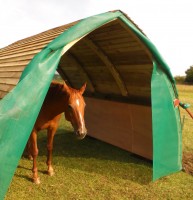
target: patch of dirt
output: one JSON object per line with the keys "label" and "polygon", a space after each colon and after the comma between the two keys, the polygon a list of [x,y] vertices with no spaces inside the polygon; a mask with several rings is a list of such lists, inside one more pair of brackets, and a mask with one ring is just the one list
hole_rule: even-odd
{"label": "patch of dirt", "polygon": [[182,164],[182,168],[183,168],[182,170],[187,173],[193,176],[193,153],[189,152],[185,152],[183,153]]}

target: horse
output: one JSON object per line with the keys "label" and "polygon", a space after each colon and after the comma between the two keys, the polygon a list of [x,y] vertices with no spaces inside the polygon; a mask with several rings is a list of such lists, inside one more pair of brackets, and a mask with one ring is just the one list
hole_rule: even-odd
{"label": "horse", "polygon": [[47,159],[46,163],[48,167],[47,174],[51,176],[54,174],[54,170],[52,166],[52,158],[53,142],[54,136],[58,127],[58,124],[61,117],[62,113],[64,113],[66,120],[71,122],[71,124],[78,139],[82,139],[86,136],[87,132],[85,125],[84,117],[85,103],[83,96],[82,96],[84,92],[86,87],[86,82],[79,90],[72,88],[65,83],[59,83],[52,80],[50,87],[46,96],[39,114],[36,120],[35,124],[33,128],[26,147],[29,157],[31,156],[33,160],[32,174],[32,179],[35,184],[40,184],[40,179],[38,176],[38,172],[36,159],[38,155],[37,134],[40,130],[47,129]]}

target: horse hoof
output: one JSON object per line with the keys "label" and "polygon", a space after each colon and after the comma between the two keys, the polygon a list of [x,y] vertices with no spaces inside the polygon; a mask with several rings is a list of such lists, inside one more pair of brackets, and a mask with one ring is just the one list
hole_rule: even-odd
{"label": "horse hoof", "polygon": [[40,178],[39,177],[34,179],[33,177],[33,183],[38,184],[36,185],[40,184]]}
{"label": "horse hoof", "polygon": [[55,175],[54,174],[54,171],[48,171],[48,175],[51,176]]}
{"label": "horse hoof", "polygon": [[30,155],[28,155],[28,160],[31,160],[32,162],[33,158],[31,155]]}

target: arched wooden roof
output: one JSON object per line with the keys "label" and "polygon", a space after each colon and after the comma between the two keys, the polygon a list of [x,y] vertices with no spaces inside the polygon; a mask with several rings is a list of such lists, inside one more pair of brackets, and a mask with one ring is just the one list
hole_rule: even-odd
{"label": "arched wooden roof", "polygon": [[[87,89],[87,94],[98,97],[109,98],[114,98],[130,100],[150,103],[151,95],[151,76],[153,67],[151,54],[145,46],[129,28],[121,20],[116,19],[98,28],[87,35],[78,42],[63,55],[59,64],[58,71],[65,81],[66,80],[72,86],[78,88],[86,81],[88,86]],[[80,21],[77,21],[72,23],[49,30],[14,43],[0,50],[0,98],[3,98],[18,82],[22,71],[35,55],[54,39],[66,30]],[[132,23],[141,31],[133,22]]]}
{"label": "arched wooden roof", "polygon": [[29,62],[31,61],[35,54],[39,53],[45,46],[62,33],[67,29],[77,23],[78,22],[74,22],[69,24],[52,29],[33,36],[20,40],[4,48],[0,49],[0,98],[3,98],[18,82],[22,72]]}

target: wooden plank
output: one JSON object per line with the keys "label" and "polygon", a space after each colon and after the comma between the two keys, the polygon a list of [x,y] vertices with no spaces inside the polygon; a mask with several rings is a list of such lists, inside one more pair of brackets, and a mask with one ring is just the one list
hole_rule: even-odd
{"label": "wooden plank", "polygon": [[[93,52],[91,56],[91,54],[89,55],[84,55],[83,53],[79,54],[80,53],[74,53],[73,51],[73,55],[76,55],[77,59],[82,63],[84,63],[84,67],[88,67],[103,66],[105,65],[104,62],[103,63],[101,59],[99,59],[99,57],[95,54]],[[62,66],[64,63],[65,67],[69,68],[67,67],[73,67],[69,61],[67,60],[69,59],[63,59],[61,60]]]}
{"label": "wooden plank", "polygon": [[26,65],[22,65],[20,66],[16,66],[4,67],[0,67],[0,72],[7,72],[5,71],[10,72],[15,71],[22,72],[24,70],[25,66]]}
{"label": "wooden plank", "polygon": [[152,64],[152,60],[150,60],[148,55],[142,50],[143,51],[133,52],[125,52],[117,53],[113,52],[115,53],[110,53],[108,54],[111,59],[111,60],[116,66],[121,65],[129,65]]}
{"label": "wooden plank", "polygon": [[128,92],[122,79],[115,66],[116,65],[113,65],[109,58],[105,54],[93,41],[87,38],[86,40],[85,38],[83,39],[86,43],[99,57],[105,64],[107,68],[108,68],[115,80],[123,96],[127,96],[128,94]]}
{"label": "wooden plank", "polygon": [[38,42],[36,41],[45,41],[49,39],[52,39],[56,37],[62,33],[64,31],[59,31],[60,32],[56,33],[58,32],[54,33],[49,34],[51,33],[46,34],[46,32],[40,33],[36,35],[20,40],[12,44],[11,44],[3,49],[3,50],[7,50],[14,49],[19,47],[26,46],[26,44],[28,44],[32,43],[33,44]]}
{"label": "wooden plank", "polygon": [[0,63],[0,68],[3,67],[8,67],[17,66],[21,66],[25,65],[25,66],[31,61],[29,60],[25,61],[21,61],[9,62],[1,64]]}
{"label": "wooden plank", "polygon": [[85,41],[81,40],[79,42],[70,49],[71,54],[75,55],[80,61],[83,55],[83,57],[89,56],[94,57],[94,56],[96,57],[95,53],[88,48],[88,46],[83,42]]}
{"label": "wooden plank", "polygon": [[128,85],[127,88],[129,92],[129,96],[131,97],[132,96],[138,97],[136,96],[141,97],[147,97],[151,98],[151,91],[150,84],[148,87],[148,85],[143,87],[135,85]]}
{"label": "wooden plank", "polygon": [[43,48],[50,42],[53,40],[49,40],[51,41],[46,41],[42,43],[36,43],[33,45],[27,45],[21,48],[14,49],[5,51],[2,53],[0,53],[1,59],[5,59],[3,58],[9,55],[10,57],[11,55],[13,56],[21,53],[26,52],[26,53],[31,51],[32,52],[34,50],[39,50],[39,51]]}
{"label": "wooden plank", "polygon": [[129,86],[127,85],[132,86],[139,86],[143,88],[143,87],[150,86],[151,82],[151,75],[132,73],[134,74],[129,75],[131,76],[125,76],[127,75],[124,76],[125,84],[125,85]]}
{"label": "wooden plank", "polygon": [[146,64],[138,64],[134,65],[136,64],[126,65],[117,65],[117,69],[118,67],[119,69],[124,71],[125,70],[136,71],[143,70],[148,71],[152,71],[153,67],[153,64],[152,63],[148,64],[150,63]]}
{"label": "wooden plank", "polygon": [[151,77],[152,73],[152,67],[151,69],[147,68],[125,68],[117,67],[118,71],[122,74],[125,76],[123,77],[127,77],[129,78],[133,76],[135,77],[136,76],[140,76],[149,77],[147,78]]}
{"label": "wooden plank", "polygon": [[11,62],[27,60],[31,61],[34,56],[38,53],[40,52],[38,50],[35,54],[35,50],[31,55],[29,51],[29,54],[24,54],[17,57],[18,56],[14,57],[12,55],[9,59],[9,57],[6,59],[0,59],[0,64]]}
{"label": "wooden plank", "polygon": [[114,80],[113,76],[111,74],[108,69],[104,66],[98,66],[96,67],[85,67],[85,69],[91,78],[93,80],[100,81],[98,82],[105,80],[112,82],[115,82],[115,84],[117,83]]}
{"label": "wooden plank", "polygon": [[9,47],[8,50],[6,46],[6,50],[5,50],[2,52],[0,52],[0,56],[3,55],[5,56],[9,54],[24,52],[30,50],[32,48],[36,49],[36,48],[40,49],[44,47],[54,39],[55,38],[48,40],[46,39],[33,42],[30,43],[20,44],[21,45],[10,49]]}
{"label": "wooden plank", "polygon": [[16,85],[14,85],[0,84],[0,91],[7,92],[11,91],[15,86]]}
{"label": "wooden plank", "polygon": [[0,78],[10,78],[14,77],[15,78],[19,78],[21,76],[21,72],[0,72]]}
{"label": "wooden plank", "polygon": [[60,63],[57,70],[60,75],[65,82],[72,87],[73,87],[73,85],[71,81],[66,74],[60,65]]}
{"label": "wooden plank", "polygon": [[120,20],[119,21],[121,26],[131,35],[132,35],[132,37],[136,39],[136,42],[137,40],[139,44],[143,49],[146,53],[149,58],[150,62],[151,61],[153,60],[151,52],[149,51],[145,45],[134,33],[134,32],[131,31],[127,25]]}
{"label": "wooden plank", "polygon": [[67,51],[66,55],[72,64],[72,65],[76,66],[81,73],[84,74],[85,78],[86,76],[86,80],[90,88],[91,92],[95,92],[95,90],[92,82],[88,74],[81,63],[80,62],[76,56],[68,52]]}
{"label": "wooden plank", "polygon": [[106,44],[100,43],[102,42],[97,42],[98,46],[99,46],[103,49],[105,50],[106,48],[107,52],[109,50],[117,50],[126,49],[127,47],[128,51],[140,50],[144,50],[143,49],[140,45],[135,42],[129,42],[125,40],[122,41],[118,40],[121,42],[117,43],[110,43],[110,42]]}
{"label": "wooden plank", "polygon": [[108,39],[102,40],[97,42],[98,45],[104,46],[113,45],[122,44],[129,43],[130,46],[136,46],[138,45],[138,41],[137,43],[134,38],[132,38],[127,35],[127,37],[123,37],[114,39],[112,40],[113,39]]}
{"label": "wooden plank", "polygon": [[126,39],[122,40],[121,39],[118,39],[114,40],[114,42],[111,42],[109,41],[104,44],[103,42],[98,42],[97,44],[104,47],[108,48],[109,47],[115,48],[124,47],[122,48],[126,47],[130,48],[135,47],[142,47],[135,41],[127,41]]}
{"label": "wooden plank", "polygon": [[0,99],[2,99],[7,93],[8,92],[0,91]]}
{"label": "wooden plank", "polygon": [[17,85],[17,84],[19,80],[19,78],[0,78],[0,83],[3,84]]}
{"label": "wooden plank", "polygon": [[139,46],[132,47],[128,45],[122,45],[124,46],[118,45],[116,46],[112,46],[112,49],[111,46],[103,46],[105,47],[101,46],[101,47],[103,50],[104,51],[108,54],[112,54],[115,53],[119,54],[124,53],[128,53],[128,54],[133,52],[137,54],[136,55],[143,49]]}
{"label": "wooden plank", "polygon": [[98,93],[106,95],[110,95],[111,96],[113,95],[120,96],[122,95],[118,86],[117,86],[116,82],[111,82],[107,80],[95,81],[97,80],[93,81],[95,85],[95,89]]}
{"label": "wooden plank", "polygon": [[[74,72],[70,71],[71,72],[67,71],[64,71],[64,69],[60,67],[63,72],[65,73],[65,78],[66,76],[68,81],[66,82],[69,83],[70,86],[77,89],[81,88],[86,79],[86,76],[85,78],[84,74],[80,76],[80,71],[79,73],[77,69],[76,72],[72,71]],[[86,90],[87,92],[92,93],[94,93],[91,90],[90,85],[87,85]],[[60,73],[61,75],[61,72]]]}
{"label": "wooden plank", "polygon": [[[127,88],[130,86],[139,87],[143,88],[146,87],[150,87],[151,80],[152,70],[148,69],[148,70],[142,68],[142,66],[139,66],[139,69],[137,69],[129,68],[128,67],[124,70],[119,69],[119,65],[117,68],[122,77],[122,78],[124,81],[126,86],[129,93],[129,96],[131,91]],[[96,85],[100,83],[105,84],[107,84],[102,82],[105,81],[105,80],[112,83],[115,81],[111,75],[104,66],[98,66],[96,67],[85,67],[86,70],[89,75],[92,79],[93,83]],[[149,66],[148,64],[147,66]]]}
{"label": "wooden plank", "polygon": [[109,32],[113,30],[119,30],[120,25],[117,19],[115,20],[114,20],[110,22],[109,22],[104,25],[93,31],[95,33],[93,34],[98,34],[106,32]]}
{"label": "wooden plank", "polygon": [[[85,69],[89,75],[89,76],[91,79],[96,91],[94,92],[104,93],[105,89],[107,94],[117,94],[121,95],[119,88],[118,89],[117,85],[109,71],[105,66],[103,66],[99,68],[92,68],[90,67]],[[68,69],[66,66],[62,66],[63,70],[65,69],[65,73],[71,81],[71,84],[72,82],[73,86],[77,86],[80,87],[83,81],[87,79],[86,78],[83,73],[82,75],[77,68],[73,68],[73,70],[70,65],[68,65]],[[87,90],[88,92],[92,92],[88,84]],[[117,87],[115,88],[114,89],[114,84]],[[100,84],[100,88],[98,87]],[[93,70],[90,70],[91,69]]]}
{"label": "wooden plank", "polygon": [[122,31],[115,32],[115,35],[110,34],[112,33],[103,34],[102,36],[102,34],[98,36],[99,35],[92,35],[92,37],[90,37],[90,34],[89,37],[90,38],[92,38],[92,40],[98,43],[98,42],[102,42],[106,41],[105,42],[114,40],[125,39],[129,41],[129,42],[133,42],[135,41],[132,37],[128,37],[130,36],[125,32],[123,31]]}
{"label": "wooden plank", "polygon": [[[125,31],[121,30],[115,31],[117,30],[109,32],[97,34],[92,34],[90,35],[89,33],[89,38],[96,42],[98,41],[111,40],[121,38],[128,38],[128,33]],[[132,40],[133,42],[133,37]]]}
{"label": "wooden plank", "polygon": [[[37,41],[39,40],[33,42],[27,43],[27,42],[24,44],[16,45],[18,46],[7,49],[2,52],[0,52],[0,55],[7,55],[8,53],[10,54],[14,53],[18,53],[26,50],[27,49],[31,48],[32,46],[32,48],[36,46],[39,46],[38,42],[40,42],[41,43],[41,40]],[[42,47],[39,47],[40,49],[44,47],[54,39],[54,38],[49,40],[47,39],[42,40],[42,43],[44,43],[43,45],[41,44],[39,45]]]}
{"label": "wooden plank", "polygon": [[95,30],[91,33],[89,34],[89,38],[92,38],[94,36],[100,37],[105,36],[110,33],[114,34],[112,35],[117,34],[121,34],[125,31],[124,30],[120,25],[120,23],[118,26],[110,28],[107,30],[103,29],[105,28],[100,27],[99,29]]}

